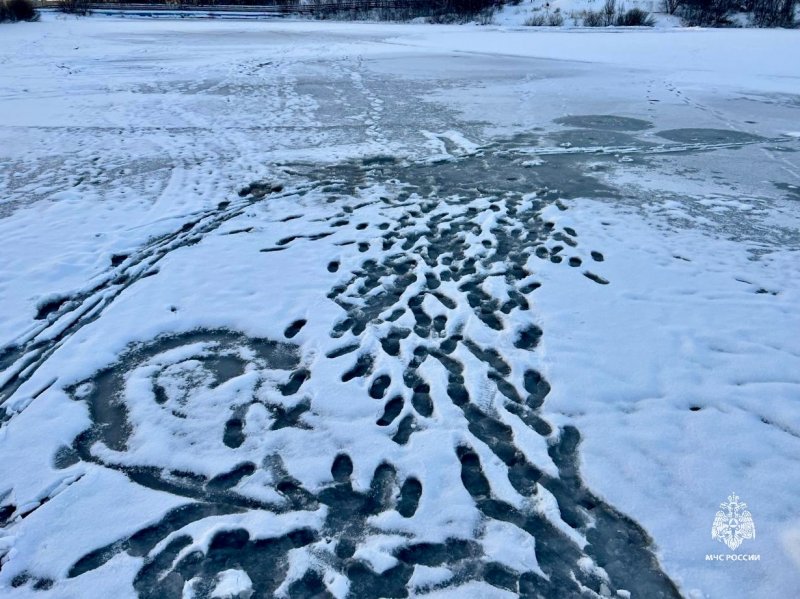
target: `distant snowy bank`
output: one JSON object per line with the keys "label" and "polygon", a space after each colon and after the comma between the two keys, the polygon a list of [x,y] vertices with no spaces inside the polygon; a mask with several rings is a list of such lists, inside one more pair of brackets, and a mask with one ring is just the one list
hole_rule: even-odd
{"label": "distant snowy bank", "polygon": [[[91,14],[129,18],[252,20],[275,19],[309,19],[345,21],[496,25],[515,27],[599,28],[642,27],[672,28],[677,27],[800,28],[800,2],[796,0],[472,0],[417,1],[413,0],[293,0],[260,4],[239,0],[208,0],[190,5],[148,1],[132,3],[122,2],[92,2],[88,0],[39,0],[36,4],[47,12],[58,12],[84,16]],[[0,0],[0,22],[9,11],[4,6],[30,4],[30,0]]]}

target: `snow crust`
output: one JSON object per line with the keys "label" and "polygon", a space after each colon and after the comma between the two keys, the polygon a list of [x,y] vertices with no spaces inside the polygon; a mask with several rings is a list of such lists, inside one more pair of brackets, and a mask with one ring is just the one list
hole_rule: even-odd
{"label": "snow crust", "polygon": [[[510,428],[521,455],[548,476],[560,476],[551,449],[567,426],[580,430],[580,473],[587,488],[648,531],[662,568],[686,597],[789,597],[800,584],[797,463],[800,458],[800,278],[798,274],[798,38],[797,31],[530,31],[503,27],[151,21],[46,17],[43,23],[4,27],[0,43],[0,237],[0,348],[54,343],[44,360],[0,358],[0,385],[22,381],[0,405],[0,506],[12,509],[0,532],[0,591],[7,597],[137,596],[133,584],[145,564],[185,534],[192,539],[174,558],[211,553],[217,535],[246,529],[249,543],[311,529],[321,538],[287,551],[284,593],[309,570],[322,571],[321,585],[334,597],[348,596],[350,581],[325,563],[337,545],[322,532],[332,516],[327,507],[278,513],[288,501],[277,485],[288,480],[315,496],[349,485],[356,497],[369,493],[381,463],[392,463],[397,481],[382,510],[367,517],[355,556],[380,574],[397,565],[403,544],[475,539],[486,556],[511,572],[543,574],[535,536],[508,522],[486,519],[463,484],[457,447],[472,446],[495,497],[521,513],[540,514],[580,549],[588,544],[544,487],[533,498],[517,491],[496,451],[474,434],[464,413],[448,397],[448,370],[429,358],[416,371],[429,387],[430,414],[419,415],[403,377],[416,347],[401,339],[396,358],[380,352],[392,328],[415,329],[412,310],[391,321],[389,309],[373,316],[362,331],[331,335],[349,313],[329,297],[336,287],[354,307],[365,308],[403,275],[386,273],[372,290],[357,274],[386,259],[380,223],[410,220],[397,246],[420,235],[404,252],[414,256],[431,244],[422,217],[408,216],[425,198],[383,203],[402,194],[400,181],[353,181],[362,159],[392,158],[402,164],[436,167],[482,155],[512,153],[520,172],[548,174],[563,156],[581,156],[583,171],[613,191],[532,189],[517,210],[554,197],[535,217],[577,240],[563,255],[580,259],[580,269],[531,254],[525,267],[542,287],[526,295],[531,308],[503,315],[502,332],[484,326],[455,281],[441,280],[440,294],[459,299],[453,308],[429,293],[419,307],[432,319],[447,317],[441,340],[461,334],[482,349],[500,348],[511,385],[522,391],[526,369],[535,368],[552,386],[539,415],[554,432],[542,436],[503,408],[487,361],[461,343],[454,351],[472,402]],[[215,480],[249,463],[256,467],[226,490],[261,506],[251,512],[208,515],[169,531],[142,556],[114,546],[192,503],[190,479]],[[511,202],[476,180],[474,197],[435,205],[425,218],[471,222],[465,258],[486,256]],[[709,563],[704,556],[724,549],[709,534],[715,511],[733,490],[748,502],[759,534],[745,549],[762,557],[758,562]],[[89,400],[104,389],[96,375],[125,360],[119,395],[130,425],[123,445],[106,436],[78,459],[68,451],[95,420]],[[408,589],[428,597],[512,597],[516,593],[480,580],[462,580],[445,565],[416,565]],[[554,119],[579,115],[616,115],[648,121],[640,131],[605,132],[588,142]],[[254,583],[244,569],[222,570],[210,596],[249,597]],[[391,426],[377,426],[386,406],[370,395],[372,381],[383,374],[391,380],[381,399],[403,394],[405,403]],[[502,304],[514,296],[498,265],[481,273],[481,295]],[[413,518],[401,515],[399,487],[415,479],[423,488]],[[255,339],[283,342],[296,361],[283,366],[264,357]],[[514,348],[515,338],[534,324],[544,331],[534,353]],[[101,565],[74,576],[79,559],[104,546],[113,553]],[[237,192],[254,181],[281,182],[260,201]],[[243,423],[241,445],[226,443],[226,426],[235,411]],[[331,464],[343,452],[352,457],[352,473],[337,483]],[[402,307],[425,290],[426,271],[396,299]],[[368,377],[342,378],[367,355],[377,355]],[[390,439],[408,415],[416,422],[404,446]],[[162,469],[158,483],[139,484],[131,471]],[[658,135],[677,129],[704,130],[678,142]],[[300,370],[311,373],[295,393],[284,393]],[[192,337],[196,331],[235,331],[238,337]],[[151,345],[171,335],[190,339],[171,348]],[[602,579],[606,571],[584,557],[580,566]],[[495,145],[519,133],[533,140]],[[233,376],[211,360],[227,357]],[[581,276],[588,267],[608,285]],[[351,343],[359,349],[328,358]],[[288,326],[307,321],[289,338]]]}

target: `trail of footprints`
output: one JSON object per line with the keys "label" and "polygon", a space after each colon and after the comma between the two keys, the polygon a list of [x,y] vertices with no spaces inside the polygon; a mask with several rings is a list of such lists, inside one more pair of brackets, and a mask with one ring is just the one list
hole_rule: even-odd
{"label": "trail of footprints", "polygon": [[[546,577],[529,572],[514,572],[482,555],[482,565],[461,579],[476,578],[524,596],[611,596],[617,589],[633,591],[633,596],[678,597],[677,590],[659,569],[644,531],[583,487],[576,468],[579,433],[572,427],[556,432],[538,413],[551,387],[538,371],[529,368],[523,374],[523,393],[508,380],[513,371],[499,350],[472,341],[460,327],[448,328],[447,315],[430,316],[423,307],[429,295],[458,317],[458,306],[469,306],[470,314],[492,331],[504,331],[515,319],[512,315],[530,311],[529,295],[540,285],[526,269],[530,251],[543,260],[559,263],[564,246],[575,247],[577,233],[569,228],[557,232],[537,216],[541,203],[524,206],[521,197],[507,197],[490,205],[489,209],[500,213],[481,252],[475,253],[468,237],[482,232],[475,222],[477,208],[457,209],[465,204],[463,196],[420,202],[414,217],[417,233],[402,233],[406,220],[400,217],[397,226],[373,241],[388,252],[381,261],[366,260],[346,284],[334,288],[328,296],[345,309],[346,316],[333,327],[332,336],[360,339],[371,323],[406,321],[406,326],[392,325],[380,339],[380,352],[395,360],[410,354],[402,375],[403,392],[387,393],[393,382],[386,373],[372,373],[373,365],[384,357],[361,351],[360,343],[348,342],[327,355],[332,359],[354,354],[351,365],[342,375],[342,380],[367,379],[369,396],[385,403],[375,425],[386,428],[394,442],[405,446],[418,428],[429,425],[435,409],[430,384],[419,372],[426,360],[436,360],[447,372],[447,397],[462,411],[473,439],[488,446],[507,468],[507,476],[514,489],[525,497],[536,496],[540,485],[556,498],[562,519],[590,542],[582,549],[547,518],[535,512],[522,511],[495,497],[475,449],[466,444],[455,448],[462,468],[462,482],[485,518],[512,523],[536,538],[536,559]],[[550,476],[531,463],[515,442],[513,430],[498,413],[477,406],[465,381],[465,366],[456,356],[461,346],[487,367],[487,379],[495,386],[503,408],[548,440],[550,456],[558,468],[559,476]],[[519,351],[534,352],[543,332],[537,325],[530,323],[516,330],[512,345]],[[501,301],[486,292],[481,285],[491,276],[505,281],[507,300]],[[581,569],[579,561],[588,555],[606,574]],[[609,282],[588,270],[583,274],[601,285]],[[602,253],[591,251],[592,261],[603,262]],[[570,257],[569,266],[581,266],[580,258]],[[442,204],[452,202],[454,210],[440,211]],[[446,556],[441,563],[450,564],[459,558]],[[549,247],[543,244],[548,238],[559,243]],[[446,282],[450,291],[441,290]]]}
{"label": "trail of footprints", "polygon": [[[551,386],[533,366],[517,372],[513,364],[532,363],[543,332],[531,316],[531,301],[540,284],[530,266],[538,260],[576,268],[596,284],[609,282],[583,266],[587,259],[572,253],[578,246],[578,231],[542,220],[539,210],[551,202],[566,210],[546,181],[553,171],[520,176],[519,159],[511,150],[521,139],[507,145],[458,159],[458,164],[409,165],[387,160],[330,166],[320,186],[333,202],[373,180],[404,182],[379,200],[388,217],[371,227],[379,232],[368,240],[335,242],[360,254],[377,245],[381,253],[365,260],[327,294],[343,309],[343,317],[331,326],[330,335],[339,344],[325,356],[341,365],[340,382],[361,386],[376,405],[375,428],[406,450],[419,429],[436,426],[445,400],[462,415],[468,434],[455,446],[447,449],[459,464],[461,482],[485,522],[504,522],[535,538],[535,555],[528,570],[513,569],[485,551],[477,530],[474,538],[450,538],[440,543],[419,542],[411,536],[392,552],[397,564],[379,572],[356,553],[360,545],[374,530],[369,519],[390,510],[412,520],[426,491],[425,479],[402,477],[390,462],[376,466],[368,489],[360,492],[353,483],[354,458],[345,449],[330,460],[330,484],[312,491],[290,475],[277,451],[259,463],[245,459],[214,477],[137,462],[130,441],[151,425],[179,435],[188,419],[206,439],[219,439],[230,450],[249,447],[254,422],[268,422],[270,430],[312,431],[313,402],[303,394],[303,386],[315,374],[303,364],[301,347],[292,342],[307,323],[304,318],[287,323],[283,340],[253,339],[232,331],[205,330],[164,337],[132,348],[115,363],[67,392],[88,405],[93,424],[55,457],[59,469],[83,462],[117,470],[137,484],[193,500],[170,511],[157,523],[77,558],[68,575],[74,578],[101,567],[121,552],[144,559],[133,585],[140,598],[211,597],[220,574],[232,568],[244,571],[252,581],[254,597],[334,597],[330,576],[345,578],[348,597],[407,597],[416,566],[445,567],[450,577],[421,591],[479,581],[527,597],[601,597],[624,596],[656,598],[679,597],[677,589],[660,569],[645,531],[585,487],[578,471],[579,432],[571,426],[556,430],[539,413]],[[322,524],[299,525],[285,535],[262,537],[232,523],[215,532],[207,544],[197,542],[191,526],[207,519],[254,512],[314,514],[325,508]],[[513,490],[531,501],[545,493],[556,500],[561,518],[502,499],[484,464],[485,448],[498,459]],[[512,419],[543,438],[557,474],[535,465],[520,445]],[[248,371],[252,364],[260,375],[231,403],[215,404],[212,391]],[[334,230],[368,231],[371,225],[354,217],[369,202],[348,206],[322,224]],[[132,372],[147,372],[151,384],[149,405],[127,402],[126,385]],[[242,482],[266,472],[274,490],[273,496],[255,496],[242,491]],[[285,238],[263,251],[280,251],[332,235],[329,231]],[[558,158],[559,177],[583,177],[578,157]],[[52,584],[26,572],[13,580],[14,587],[51,588]],[[291,555],[307,554],[306,567],[289,569]],[[320,265],[331,274],[342,270],[342,258]],[[479,386],[469,376],[477,363],[485,374]],[[443,387],[429,375],[435,363],[445,378]],[[4,505],[0,516],[10,521],[18,508]],[[480,391],[491,390],[491,402],[477,400]],[[605,258],[593,250],[587,258],[598,264]],[[530,188],[543,190],[532,199]],[[202,443],[196,459],[203,460]]]}

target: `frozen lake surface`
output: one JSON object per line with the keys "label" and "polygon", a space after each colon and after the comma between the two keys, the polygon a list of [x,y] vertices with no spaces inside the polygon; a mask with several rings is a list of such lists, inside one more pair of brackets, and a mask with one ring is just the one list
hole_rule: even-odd
{"label": "frozen lake surface", "polygon": [[[800,32],[763,30],[539,31],[490,27],[281,22],[66,19],[49,16],[41,23],[3,27],[0,42],[0,589],[4,597],[635,597],[790,597],[800,585],[800,476]],[[733,552],[709,534],[720,504],[734,492],[747,503],[758,533]],[[707,554],[759,555],[758,561],[707,561]]]}

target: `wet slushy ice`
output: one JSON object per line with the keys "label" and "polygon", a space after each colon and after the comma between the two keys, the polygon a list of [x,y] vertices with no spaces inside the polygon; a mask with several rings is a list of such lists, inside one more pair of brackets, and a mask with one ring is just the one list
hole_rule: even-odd
{"label": "wet slushy ice", "polygon": [[[278,256],[300,244],[315,244],[337,232],[364,230],[361,208],[388,212],[369,241],[336,241],[339,253],[371,255],[346,274],[339,258],[319,253],[320,270],[347,275],[326,296],[343,309],[341,319],[329,323],[330,351],[313,357],[293,341],[307,324],[305,319],[287,321],[283,339],[254,338],[237,331],[204,327],[133,345],[115,361],[66,391],[87,407],[92,424],[55,455],[55,466],[64,470],[82,462],[117,471],[137,485],[185,499],[156,522],[84,555],[75,555],[69,578],[84,576],[123,554],[142,559],[133,584],[139,598],[210,597],[231,570],[250,582],[253,597],[334,597],[334,591],[353,597],[407,597],[412,590],[455,589],[475,580],[527,597],[669,597],[680,596],[675,584],[662,572],[649,537],[641,526],[588,489],[579,472],[580,433],[574,426],[553,427],[543,411],[551,385],[531,363],[547,333],[536,322],[537,263],[552,263],[597,285],[615,285],[603,275],[603,247],[582,247],[581,231],[557,227],[542,216],[544,207],[568,208],[561,200],[585,197],[619,199],[623,193],[591,173],[626,156],[640,164],[652,154],[702,152],[764,142],[752,135],[697,129],[672,130],[642,138],[652,124],[637,119],[598,115],[562,118],[555,133],[514,136],[435,162],[413,162],[387,157],[329,165],[285,164],[286,188],[266,183],[243,187],[239,204],[224,203],[140,251],[119,259],[112,277],[84,297],[68,298],[49,307],[42,320],[61,331],[45,343],[34,340],[6,350],[0,359],[6,368],[27,357],[28,366],[0,387],[0,397],[8,397],[68,337],[96,318],[124,288],[143,277],[158,276],[157,263],[174,249],[190,247],[250,206],[280,195],[320,195],[329,215],[309,225],[308,234],[286,236],[260,250]],[[327,435],[325,414],[336,413],[337,406],[324,405],[326,387],[359,380],[377,410],[369,434],[378,436],[385,459],[375,467],[367,487],[357,484],[354,473],[362,456],[347,446],[334,455],[315,455],[315,440]],[[477,525],[467,535],[456,525],[451,536],[432,542],[420,534],[435,498],[424,475],[406,475],[397,462],[420,448],[416,440],[435,427],[448,428],[453,443],[424,448],[460,482]],[[330,474],[320,487],[306,486],[282,458],[281,446],[303,446]],[[493,551],[488,539],[499,530],[531,544],[529,564],[512,566]],[[182,468],[164,465],[153,444],[166,439],[175,452],[184,451]],[[15,585],[47,590],[53,583],[30,572],[15,578]],[[540,438],[555,469],[538,464],[528,444]],[[364,203],[342,201],[375,186],[382,190]],[[18,507],[0,513],[9,522]],[[413,582],[424,571],[430,582]],[[376,543],[384,558],[373,558]],[[245,226],[232,233],[251,235]],[[437,505],[443,514],[456,507]]]}

